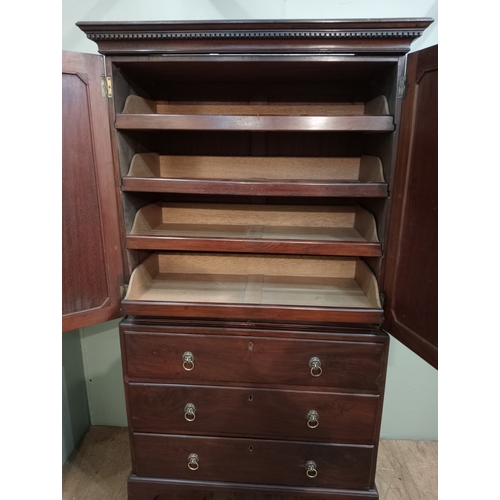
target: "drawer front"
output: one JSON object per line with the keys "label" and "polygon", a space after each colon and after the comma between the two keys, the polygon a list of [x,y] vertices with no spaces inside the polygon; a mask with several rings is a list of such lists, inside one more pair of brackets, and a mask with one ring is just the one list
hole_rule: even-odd
{"label": "drawer front", "polygon": [[131,378],[158,379],[187,383],[206,382],[225,382],[345,388],[378,391],[382,382],[382,369],[385,347],[382,343],[282,339],[218,335],[148,334],[124,332],[124,345],[127,375]]}
{"label": "drawer front", "polygon": [[322,392],[308,392],[289,390],[275,390],[247,388],[137,384],[131,383],[128,387],[130,425],[134,431],[182,434],[195,434],[229,436],[251,436],[256,437],[358,444],[374,444],[377,439],[375,435],[380,397],[372,395],[351,395]]}
{"label": "drawer front", "polygon": [[155,434],[134,434],[132,441],[134,452],[133,472],[138,476],[201,480],[209,480],[243,482],[352,489],[368,489],[372,486],[371,469],[374,452],[373,446],[353,446],[322,444],[309,444],[283,441],[179,436],[167,436]]}

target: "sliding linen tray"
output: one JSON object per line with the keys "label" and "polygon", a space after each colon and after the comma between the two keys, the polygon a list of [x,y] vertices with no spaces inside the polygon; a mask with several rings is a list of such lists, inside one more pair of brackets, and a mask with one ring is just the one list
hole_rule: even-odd
{"label": "sliding linen tray", "polygon": [[126,296],[122,303],[123,312],[130,315],[245,319],[369,323],[381,323],[382,313],[376,278],[363,261],[356,258],[231,254],[155,253],[150,256],[133,271]]}
{"label": "sliding linen tray", "polygon": [[282,157],[228,156],[168,156],[155,153],[141,153],[133,156],[128,174],[122,180],[122,191],[143,192],[167,192],[205,194],[288,196],[352,197],[388,197],[387,185],[383,176],[382,162],[378,157],[368,156],[339,158],[335,157]]}
{"label": "sliding linen tray", "polygon": [[233,104],[229,103],[211,104],[188,104],[149,100],[135,95],[129,95],[122,112],[116,115],[115,127],[119,129],[150,130],[228,130],[261,131],[362,131],[382,132],[394,130],[393,118],[389,113],[387,100],[384,95],[367,102],[359,102],[316,104]]}
{"label": "sliding linen tray", "polygon": [[228,252],[360,256],[381,256],[381,246],[377,236],[375,220],[372,214],[361,207],[296,206],[205,204],[167,203],[158,203],[144,206],[137,212],[132,229],[125,239],[127,249],[158,250],[174,250]]}

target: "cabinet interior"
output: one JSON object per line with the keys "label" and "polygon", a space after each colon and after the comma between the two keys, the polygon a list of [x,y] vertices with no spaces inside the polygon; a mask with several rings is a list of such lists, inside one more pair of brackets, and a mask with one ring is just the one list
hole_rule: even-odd
{"label": "cabinet interior", "polygon": [[[380,308],[377,283],[384,246],[388,190],[391,176],[394,121],[396,102],[397,58],[349,56],[233,56],[218,56],[214,65],[211,56],[151,56],[146,60],[115,57],[113,64],[115,121],[130,273],[141,263],[130,285],[126,300],[176,301],[246,303],[250,298],[264,304],[318,305],[332,307]],[[346,256],[355,258],[350,265],[358,271],[335,277],[314,272],[314,256],[329,256],[328,265],[337,265]],[[264,260],[279,269],[277,276],[249,267],[237,272],[229,270],[235,261],[253,265]],[[289,260],[304,271],[299,277],[286,271]],[[184,257],[197,272],[177,269]],[[208,262],[225,269],[222,274],[209,269]],[[309,255],[303,262],[286,254]],[[186,252],[174,258],[164,251]],[[259,282],[258,301],[252,291]],[[216,252],[209,259],[201,252]]]}

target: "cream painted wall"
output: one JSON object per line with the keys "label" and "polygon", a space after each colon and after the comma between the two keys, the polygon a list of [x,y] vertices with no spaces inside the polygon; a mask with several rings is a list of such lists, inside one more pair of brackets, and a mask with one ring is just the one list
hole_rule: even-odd
{"label": "cream painted wall", "polygon": [[[87,40],[85,36],[74,24],[78,21],[162,20],[235,19],[274,19],[421,17],[433,17],[435,21],[422,38],[413,44],[412,50],[426,47],[437,43],[437,2],[433,0],[380,0],[376,2],[367,2],[363,0],[250,0],[145,0],[141,2],[134,0],[63,0],[62,46],[64,50],[97,53],[95,44]],[[381,434],[383,438],[436,440],[438,436],[438,380],[437,371],[423,361],[395,339],[391,339],[386,391]],[[125,407],[121,374],[117,320],[82,330],[81,341],[92,425],[126,425]]]}

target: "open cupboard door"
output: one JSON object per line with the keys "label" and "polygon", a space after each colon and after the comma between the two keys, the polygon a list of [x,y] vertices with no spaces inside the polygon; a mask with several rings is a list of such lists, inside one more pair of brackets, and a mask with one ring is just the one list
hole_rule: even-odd
{"label": "open cupboard door", "polygon": [[391,228],[387,251],[385,288],[386,298],[384,329],[434,367],[438,366],[438,136],[438,45],[408,55],[407,65],[407,95],[403,104],[400,136],[396,172],[392,194]]}
{"label": "open cupboard door", "polygon": [[63,287],[62,300],[63,332],[95,324],[120,317],[120,288],[122,277],[122,260],[109,125],[107,97],[103,96],[101,82],[104,71],[102,56],[68,52],[62,53],[62,172],[63,176],[62,209],[62,253]]}

